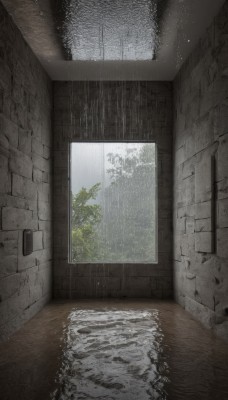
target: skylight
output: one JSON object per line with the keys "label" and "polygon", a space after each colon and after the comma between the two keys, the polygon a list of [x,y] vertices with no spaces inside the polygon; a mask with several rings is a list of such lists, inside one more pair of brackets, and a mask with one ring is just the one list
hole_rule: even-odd
{"label": "skylight", "polygon": [[70,0],[65,10],[64,35],[64,45],[73,60],[108,61],[126,60],[130,61],[141,60],[152,60],[155,56],[157,41],[157,28],[156,24],[157,12],[157,0],[142,0],[138,1],[134,0],[100,0],[96,1],[86,0]]}

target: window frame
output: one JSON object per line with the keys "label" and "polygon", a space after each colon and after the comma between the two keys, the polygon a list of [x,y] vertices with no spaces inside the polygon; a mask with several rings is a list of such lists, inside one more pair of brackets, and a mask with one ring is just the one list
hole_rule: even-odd
{"label": "window frame", "polygon": [[72,149],[72,144],[77,143],[86,143],[90,144],[95,143],[131,143],[154,144],[155,146],[155,186],[156,190],[155,213],[155,220],[156,226],[155,230],[156,234],[155,241],[155,250],[156,254],[155,261],[149,263],[129,262],[123,263],[126,265],[140,265],[138,264],[147,265],[157,265],[159,261],[158,258],[158,146],[156,141],[148,140],[116,140],[72,140],[68,142],[68,206],[68,264],[73,265],[84,265],[88,264],[95,265],[110,265],[117,264],[123,265],[122,262],[75,262],[72,259],[72,223],[71,225],[72,217],[72,204],[71,181],[71,171]]}

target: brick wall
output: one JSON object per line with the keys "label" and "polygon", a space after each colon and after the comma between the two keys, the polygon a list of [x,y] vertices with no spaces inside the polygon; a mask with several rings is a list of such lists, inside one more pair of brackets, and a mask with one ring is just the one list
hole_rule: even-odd
{"label": "brick wall", "polygon": [[[145,82],[54,82],[54,89],[54,293],[56,298],[79,297],[154,297],[163,298],[172,296],[172,229],[171,224],[172,202],[172,83]],[[108,140],[116,141],[133,140],[147,140],[156,141],[158,148],[158,264],[150,265],[111,264],[107,265],[85,264],[68,264],[68,158],[69,144],[71,140],[77,141]]]}
{"label": "brick wall", "polygon": [[227,2],[179,73],[174,83],[174,103],[175,107],[174,126],[174,279],[176,300],[207,326],[213,328],[220,336],[227,337],[228,331],[228,303],[227,298],[228,286],[228,140],[228,4]]}
{"label": "brick wall", "polygon": [[[52,94],[51,83],[9,16],[0,3],[0,339],[4,339],[14,331],[20,327],[22,323],[34,315],[49,300],[51,293],[51,214],[50,210],[51,194],[50,186],[51,182],[51,159],[50,155],[51,137],[51,100]],[[28,229],[34,230],[34,246],[32,255],[24,257],[22,253],[22,239],[23,229]]]}

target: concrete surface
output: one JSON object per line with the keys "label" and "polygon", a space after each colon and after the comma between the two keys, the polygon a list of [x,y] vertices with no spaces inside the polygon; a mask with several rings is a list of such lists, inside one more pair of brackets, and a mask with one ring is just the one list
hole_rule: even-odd
{"label": "concrete surface", "polygon": [[227,250],[228,226],[227,216],[228,212],[228,111],[227,104],[228,82],[228,2],[224,6],[174,81],[174,103],[175,107],[174,130],[174,212],[173,216],[174,228],[174,272],[175,294],[176,300],[207,326],[224,338],[228,338],[228,254]]}
{"label": "concrete surface", "polygon": [[[51,127],[52,89],[51,82],[10,18],[0,3],[1,38],[0,43],[0,205],[0,339],[6,338],[44,306],[51,296],[51,269],[52,251],[50,239],[51,221],[51,138],[52,134]],[[23,257],[23,229],[32,229],[34,233],[34,250],[31,255]]]}

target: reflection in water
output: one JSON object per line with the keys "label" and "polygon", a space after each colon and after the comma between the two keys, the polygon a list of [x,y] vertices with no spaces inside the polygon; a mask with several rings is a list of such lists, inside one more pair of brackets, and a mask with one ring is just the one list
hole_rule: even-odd
{"label": "reflection in water", "polygon": [[83,399],[132,400],[167,399],[165,386],[168,381],[168,367],[164,358],[162,345],[163,337],[159,324],[158,314],[156,310],[149,311],[129,310],[125,311],[121,310],[76,310],[71,312],[62,364],[58,379],[59,387],[52,396],[52,400]]}

